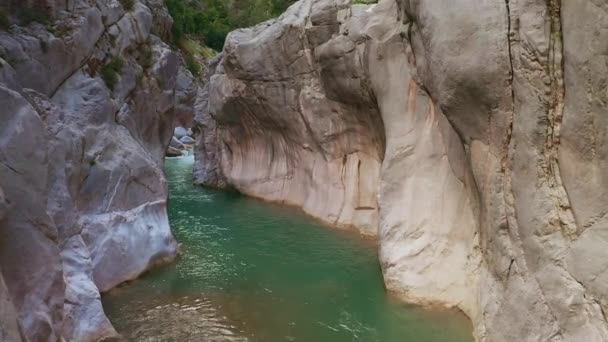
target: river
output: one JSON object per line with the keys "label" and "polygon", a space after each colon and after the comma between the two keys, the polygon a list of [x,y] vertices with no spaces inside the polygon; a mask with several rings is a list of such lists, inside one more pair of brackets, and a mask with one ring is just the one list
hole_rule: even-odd
{"label": "river", "polygon": [[453,312],[429,312],[400,302],[385,293],[374,242],[363,238],[354,233],[326,227],[296,210],[248,198],[237,194],[212,190],[191,185],[193,157],[166,159],[166,170],[170,189],[169,216],[174,233],[181,246],[181,254],[176,263],[153,271],[104,295],[103,302],[106,313],[118,331],[130,341],[248,341],[271,342],[288,341],[311,342],[373,341],[440,342],[472,342],[470,323],[461,314]]}

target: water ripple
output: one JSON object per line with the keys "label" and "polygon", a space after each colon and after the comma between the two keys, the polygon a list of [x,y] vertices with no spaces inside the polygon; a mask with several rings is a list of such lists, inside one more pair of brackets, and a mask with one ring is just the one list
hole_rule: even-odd
{"label": "water ripple", "polygon": [[311,342],[395,341],[426,342],[471,342],[471,328],[462,316],[451,312],[431,314],[393,300],[385,294],[380,270],[377,260],[375,243],[348,232],[328,228],[305,216],[296,209],[277,206],[234,194],[195,187],[191,183],[192,157],[168,159],[166,171],[170,190],[169,215],[173,231],[181,246],[182,255],[175,264],[147,274],[143,278],[109,293],[103,299],[105,310],[118,331],[131,341],[231,341],[276,342],[290,341]]}

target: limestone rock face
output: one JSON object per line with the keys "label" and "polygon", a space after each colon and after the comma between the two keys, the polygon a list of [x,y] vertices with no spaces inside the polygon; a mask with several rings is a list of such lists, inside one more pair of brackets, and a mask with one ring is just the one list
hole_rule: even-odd
{"label": "limestone rock face", "polygon": [[[338,7],[332,3],[323,2],[319,5],[332,5],[319,10],[319,16],[310,18],[304,15],[309,2],[299,2],[276,22],[263,24],[252,29],[236,31],[228,36],[223,59],[210,81],[208,109],[217,124],[216,131],[222,172],[231,186],[246,194],[302,207],[305,211],[326,221],[341,226],[354,226],[365,234],[375,234],[378,216],[376,194],[377,182],[383,151],[384,138],[381,119],[365,85],[354,79],[351,87],[345,88],[335,82],[332,72],[344,72],[333,67],[336,58],[324,59],[328,65],[328,74],[321,74],[316,68],[313,46],[307,46],[311,40],[317,45],[329,40],[338,30]],[[309,34],[305,26],[308,19],[320,27]],[[363,72],[353,67],[353,73]]]}
{"label": "limestone rock face", "polygon": [[175,257],[177,246],[169,227],[166,208],[167,186],[162,168],[164,155],[173,133],[173,115],[176,104],[184,105],[188,101],[176,99],[179,58],[165,43],[150,32],[163,32],[166,28],[155,29],[158,13],[163,13],[158,4],[151,9],[137,1],[131,11],[125,11],[117,0],[79,1],[49,7],[49,24],[32,23],[25,27],[14,25],[7,31],[0,31],[0,186],[0,307],[0,340],[17,341],[97,341],[118,335],[104,314],[99,293],[137,276],[155,265],[169,261]]}
{"label": "limestone rock face", "polygon": [[194,150],[195,164],[194,162],[193,177],[194,183],[222,189],[227,188],[226,180],[221,170],[220,159],[220,145],[217,134],[217,124],[209,111],[209,99],[210,79],[215,73],[224,55],[220,53],[214,58],[210,60],[204,76],[205,82],[204,87],[199,87],[194,108],[195,115],[194,120],[195,135],[196,135]]}
{"label": "limestone rock face", "polygon": [[[17,313],[12,302],[11,296],[4,281],[1,270],[0,271],[0,340],[5,341],[21,341],[18,323]],[[2,189],[0,187],[0,223],[5,218],[8,212],[9,208],[4,196]]]}
{"label": "limestone rock face", "polygon": [[[175,117],[175,126],[176,126],[174,134],[178,139],[188,134],[188,130],[183,127],[191,127],[194,117],[194,113],[193,109],[199,87],[200,81],[195,80],[192,74],[183,66],[181,66],[178,71],[176,82],[176,92],[175,96],[176,102],[174,107]],[[185,130],[178,132],[178,128]]]}
{"label": "limestone rock face", "polygon": [[20,318],[20,325],[27,340],[37,340],[58,339],[60,335],[65,288],[63,277],[57,228],[46,209],[48,177],[47,172],[47,154],[45,150],[45,133],[42,121],[32,105],[17,92],[0,86],[0,105],[3,109],[0,114],[3,124],[0,130],[1,141],[0,146],[0,165],[2,173],[0,184],[4,191],[5,201],[9,206],[1,225],[0,256],[2,274],[10,297]]}
{"label": "limestone rock face", "polygon": [[605,273],[608,262],[608,161],[605,88],[606,71],[604,26],[608,20],[604,0],[580,4],[566,1],[382,0],[376,5],[353,5],[347,0],[301,0],[276,20],[231,33],[208,87],[208,104],[201,103],[200,136],[210,138],[203,144],[199,138],[195,170],[212,169],[219,177],[197,178],[214,186],[214,180],[225,176],[226,184],[246,194],[299,206],[309,213],[335,225],[351,226],[378,237],[381,263],[387,288],[411,303],[458,306],[471,318],[477,341],[608,341],[608,285]]}

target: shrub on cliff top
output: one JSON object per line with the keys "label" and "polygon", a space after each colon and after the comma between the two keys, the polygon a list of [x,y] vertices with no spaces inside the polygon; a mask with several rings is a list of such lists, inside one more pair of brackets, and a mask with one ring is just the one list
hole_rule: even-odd
{"label": "shrub on cliff top", "polygon": [[109,89],[113,91],[115,86],[118,81],[120,72],[121,72],[124,65],[124,61],[120,57],[116,57],[109,63],[103,66],[101,72],[101,76],[104,81]]}
{"label": "shrub on cliff top", "polygon": [[208,48],[221,52],[228,33],[238,28],[251,26],[281,14],[284,10],[297,0],[240,0],[236,1],[216,0],[164,0],[174,21],[172,40],[173,45],[179,48],[183,54],[186,66],[194,76],[200,76],[203,67],[197,58],[204,60],[212,57],[215,53]]}
{"label": "shrub on cliff top", "polygon": [[200,74],[201,68],[198,61],[197,61],[195,57],[189,54],[185,54],[185,61],[187,69],[197,78]]}
{"label": "shrub on cliff top", "polygon": [[139,61],[141,66],[145,69],[151,67],[154,63],[154,53],[152,49],[149,44],[145,44],[140,48],[140,52]]}
{"label": "shrub on cliff top", "polygon": [[204,41],[206,45],[217,51],[221,51],[228,33],[238,28],[248,27],[280,15],[288,6],[295,2],[295,0],[244,0],[236,1],[214,0],[166,0],[167,7],[174,20],[173,31],[174,44],[178,44],[185,34]]}
{"label": "shrub on cliff top", "polygon": [[6,10],[2,8],[0,8],[0,30],[8,30],[10,27],[10,22]]}
{"label": "shrub on cliff top", "polygon": [[125,11],[131,11],[134,9],[135,1],[136,0],[119,0],[121,4]]}
{"label": "shrub on cliff top", "polygon": [[36,22],[42,24],[48,24],[51,22],[51,18],[45,10],[35,6],[33,7],[23,7],[19,8],[16,12],[17,17],[21,25],[26,26],[33,22]]}

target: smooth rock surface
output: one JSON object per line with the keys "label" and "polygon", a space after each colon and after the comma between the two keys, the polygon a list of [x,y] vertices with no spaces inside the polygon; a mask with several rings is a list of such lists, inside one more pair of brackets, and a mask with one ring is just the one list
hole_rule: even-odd
{"label": "smooth rock surface", "polygon": [[174,136],[172,138],[169,146],[178,150],[182,150],[186,148],[185,147],[183,143]]}
{"label": "smooth rock surface", "polygon": [[608,341],[608,286],[604,275],[607,264],[608,166],[605,139],[607,135],[605,87],[606,70],[604,41],[607,3],[602,0],[583,3],[552,1],[382,0],[376,5],[352,5],[348,0],[300,0],[276,20],[231,33],[209,83],[208,102],[199,101],[195,178],[203,184],[231,186],[246,194],[302,207],[307,213],[339,226],[353,226],[363,233],[378,236],[381,263],[387,288],[411,303],[458,306],[472,319],[477,341]]}
{"label": "smooth rock surface", "polygon": [[165,155],[165,156],[170,157],[176,157],[183,156],[183,155],[182,151],[177,149],[173,147],[168,147],[166,152]]}
{"label": "smooth rock surface", "polygon": [[185,137],[182,137],[179,141],[184,144],[192,144],[196,141],[194,139],[188,136],[183,136]]}
{"label": "smooth rock surface", "polygon": [[187,136],[188,132],[186,128],[179,126],[178,126],[174,128],[174,131],[173,136],[177,138],[178,140],[185,136]]}
{"label": "smooth rock surface", "polygon": [[[50,20],[48,26],[33,22],[27,27],[12,26],[9,32],[0,30],[0,122],[0,187],[4,195],[0,196],[0,335],[14,340],[39,341],[95,341],[119,337],[102,310],[100,294],[125,281],[133,279],[155,265],[172,260],[177,253],[177,245],[170,231],[166,210],[167,186],[162,168],[164,155],[173,133],[174,109],[177,103],[187,107],[188,99],[176,100],[177,77],[180,59],[168,46],[151,32],[166,32],[167,27],[155,29],[154,25],[164,22],[162,3],[150,8],[137,0],[132,11],[126,12],[118,0],[74,1],[68,6],[62,0],[47,1]],[[113,83],[104,67],[110,63],[120,64]]]}
{"label": "smooth rock surface", "polygon": [[[216,122],[221,169],[229,184],[245,194],[301,207],[307,212],[330,223],[345,227],[355,227],[364,234],[375,235],[378,220],[377,199],[377,183],[383,151],[384,138],[381,119],[365,84],[353,78],[349,88],[341,88],[342,84],[332,84],[334,77],[331,72],[343,72],[333,55],[323,59],[321,63],[336,64],[336,68],[329,68],[326,74],[318,72],[313,49],[305,45],[313,38],[317,46],[332,38],[338,28],[338,8],[327,2],[319,2],[321,18],[310,19],[305,14],[311,2],[297,2],[276,22],[233,32],[228,36],[223,59],[210,81],[208,108]],[[308,18],[321,25],[308,31],[304,26]],[[350,71],[360,76],[363,71],[356,65]]]}

